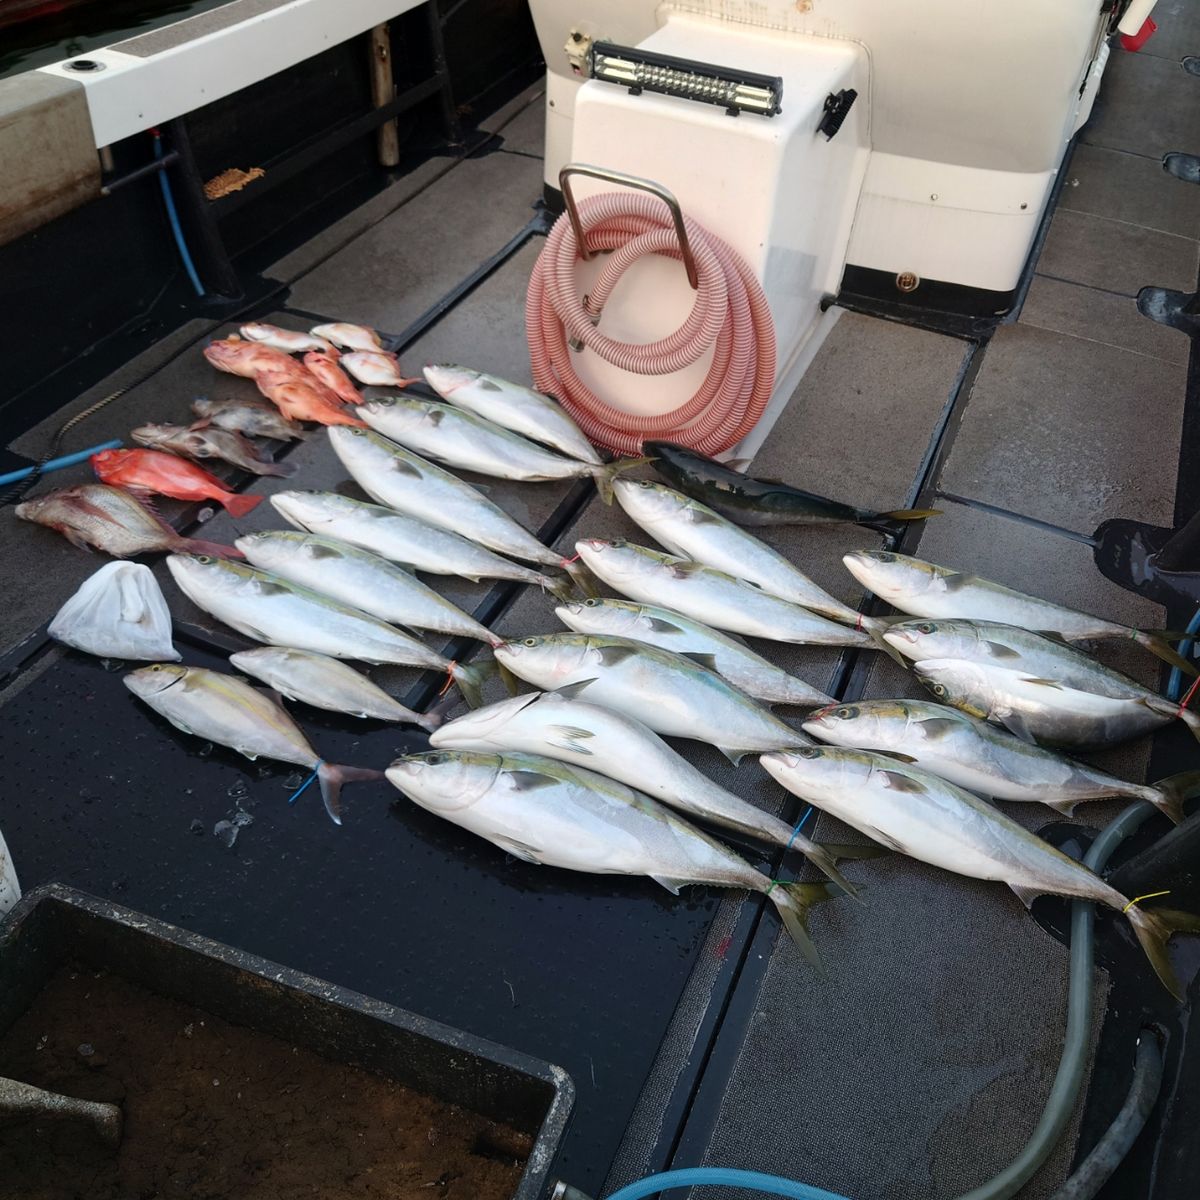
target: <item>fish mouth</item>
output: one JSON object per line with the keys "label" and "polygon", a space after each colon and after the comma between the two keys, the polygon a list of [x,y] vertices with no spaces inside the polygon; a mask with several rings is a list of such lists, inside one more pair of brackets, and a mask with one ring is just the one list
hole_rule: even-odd
{"label": "fish mouth", "polygon": [[907,631],[891,629],[882,634],[884,640],[890,645],[897,649],[902,649],[904,645],[914,645],[917,640],[917,635]]}
{"label": "fish mouth", "polygon": [[585,548],[594,551],[600,551],[611,546],[611,542],[605,539],[590,538],[592,539],[583,539],[576,543],[576,550],[580,551]]}

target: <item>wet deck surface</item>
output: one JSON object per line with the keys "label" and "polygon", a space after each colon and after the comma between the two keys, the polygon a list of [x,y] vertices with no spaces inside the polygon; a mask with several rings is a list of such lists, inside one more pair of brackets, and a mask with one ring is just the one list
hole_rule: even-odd
{"label": "wet deck surface", "polygon": [[[1004,888],[952,877],[898,857],[853,867],[869,903],[827,905],[812,918],[830,978],[814,977],[759,900],[694,888],[675,899],[646,881],[597,881],[531,868],[392,799],[387,785],[351,788],[345,829],[327,824],[314,797],[286,808],[287,769],[251,768],[220,752],[198,760],[195,744],[137,709],[116,675],[84,657],[51,649],[5,693],[6,834],[26,887],[59,879],[562,1064],[573,1074],[579,1099],[560,1174],[594,1194],[672,1161],[768,1169],[865,1200],[944,1200],[1001,1168],[1028,1135],[1048,1091],[1061,1040],[1068,955]],[[1162,611],[1101,578],[1084,544],[1028,523],[1031,517],[1083,535],[1109,516],[1173,523],[1189,340],[1137,315],[1133,297],[1143,284],[1193,288],[1200,262],[1200,191],[1164,176],[1156,159],[1200,128],[1200,86],[1169,56],[1200,51],[1193,10],[1168,4],[1151,55],[1115,54],[1093,122],[1082,134],[1022,312],[983,345],[845,312],[752,468],[858,504],[890,508],[934,501],[945,511],[904,549],[1131,625],[1162,625]],[[307,314],[369,322],[397,336],[499,251],[509,256],[405,349],[408,365],[450,357],[527,382],[521,305],[540,239],[527,229],[541,185],[541,105],[533,94],[505,112],[501,149],[452,166],[427,167],[277,264],[271,273],[293,284],[271,321],[304,328]],[[66,415],[141,373],[154,376],[88,422],[80,445],[121,435],[143,420],[183,419],[193,395],[254,391],[251,383],[213,373],[200,358],[197,323],[13,445],[34,454]],[[9,574],[24,581],[0,614],[0,647],[36,647],[54,609],[100,563],[1,511]],[[491,483],[491,498],[565,549],[579,536],[635,535],[634,526],[578,488]],[[913,683],[879,655],[762,645],[782,666],[841,696],[916,694]],[[847,603],[866,603],[839,556],[880,539],[862,530],[774,530],[766,538]],[[532,589],[444,587],[459,604],[497,614],[494,627],[512,636],[555,629],[551,600]],[[298,709],[326,757],[380,763],[419,739],[372,724],[359,727]],[[792,819],[797,806],[753,763],[734,771],[715,751],[689,746],[687,755],[726,787]],[[292,451],[297,477],[255,488],[328,487],[356,494],[321,436]],[[188,662],[213,663],[205,621],[165,580]],[[1075,1129],[1021,1197],[1047,1197],[1067,1173],[1074,1150]],[[237,526],[218,514],[201,535],[219,540],[279,524],[266,504]],[[256,817],[232,852],[210,836],[213,823],[243,805]],[[1103,755],[1105,767],[1143,779],[1148,742]],[[428,702],[435,681],[395,670],[384,679],[400,696]],[[1104,658],[1154,684],[1156,663],[1130,646]],[[1035,806],[1006,808],[1035,829],[1055,816]],[[856,836],[820,817],[817,836],[843,842]],[[1101,824],[1115,809],[1100,804],[1081,816]],[[110,748],[133,738],[118,767]]]}

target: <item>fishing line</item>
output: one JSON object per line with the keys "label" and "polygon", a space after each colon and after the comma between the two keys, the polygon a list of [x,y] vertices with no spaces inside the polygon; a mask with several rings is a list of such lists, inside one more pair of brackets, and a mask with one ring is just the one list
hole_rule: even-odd
{"label": "fishing line", "polygon": [[293,793],[288,801],[288,805],[294,805],[297,801],[303,792],[305,792],[318,777],[321,767],[325,765],[325,760],[319,760],[316,766],[308,777]]}

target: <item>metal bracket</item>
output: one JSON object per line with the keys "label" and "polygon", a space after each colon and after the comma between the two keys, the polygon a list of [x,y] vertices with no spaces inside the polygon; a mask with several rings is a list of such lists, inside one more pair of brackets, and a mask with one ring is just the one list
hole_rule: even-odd
{"label": "metal bracket", "polygon": [[662,185],[648,179],[585,164],[570,163],[559,171],[559,185],[563,196],[565,208],[576,236],[581,257],[589,262],[595,254],[587,247],[584,232],[569,180],[572,175],[580,175],[613,184],[647,192],[663,201],[670,210],[690,286],[697,291],[699,283],[698,273],[689,242],[680,205],[672,193]]}

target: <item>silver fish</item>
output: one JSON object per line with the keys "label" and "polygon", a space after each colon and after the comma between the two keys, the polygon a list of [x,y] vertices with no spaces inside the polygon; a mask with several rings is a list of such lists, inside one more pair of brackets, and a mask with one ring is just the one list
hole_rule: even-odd
{"label": "silver fish", "polygon": [[0,918],[9,911],[21,899],[22,893],[12,856],[0,830]]}
{"label": "silver fish", "polygon": [[1173,932],[1193,928],[1194,917],[1175,922],[1164,913],[1153,913],[1130,901],[1081,864],[1066,856],[978,797],[930,773],[873,752],[814,745],[797,751],[765,754],[760,760],[767,771],[791,792],[850,825],[872,839],[903,854],[960,875],[1006,883],[1027,907],[1038,895],[1051,894],[1094,901],[1123,912],[1163,984],[1180,1000],[1183,994],[1169,959],[1166,943]]}
{"label": "silver fish", "polygon": [[506,513],[465,482],[373,431],[349,427],[334,427],[329,430],[330,441],[339,459],[357,482],[375,501],[437,526],[457,532],[495,552],[551,566],[564,566],[563,557],[544,545]]}
{"label": "silver fish", "polygon": [[673,554],[703,564],[751,583],[768,593],[836,621],[877,634],[887,625],[864,615],[828,594],[773,548],[704,504],[662,484],[645,480],[622,480],[613,485],[619,505],[642,528]]}
{"label": "silver fish", "polygon": [[562,604],[555,613],[573,632],[631,638],[686,656],[715,671],[752,698],[765,702],[814,707],[833,703],[833,698],[778,668],[737,640],[677,612],[657,606],[607,598],[590,598],[585,601]]}
{"label": "silver fish", "polygon": [[892,552],[871,550],[846,554],[842,560],[852,575],[864,586],[902,612],[921,617],[988,621],[1056,634],[1068,641],[1128,638],[1173,665],[1195,675],[1195,668],[1182,659],[1167,643],[1162,632],[1140,630],[1077,611],[1013,590],[981,577]]}
{"label": "silver fish", "polygon": [[697,884],[742,888],[766,895],[775,905],[786,928],[807,958],[820,965],[805,925],[805,913],[811,904],[830,895],[827,885],[775,883],[716,840],[704,834],[647,797],[601,775],[535,755],[481,753],[465,751],[434,751],[400,758],[386,770],[389,781],[416,804],[481,837],[523,861],[588,873],[648,876],[676,895],[682,886]]}
{"label": "silver fish", "polygon": [[284,441],[304,439],[307,435],[299,424],[282,416],[276,407],[268,401],[253,399],[222,400],[198,397],[191,403],[191,409],[201,422],[250,437],[262,437]]}
{"label": "silver fish", "polygon": [[231,654],[229,662],[237,669],[260,680],[289,699],[328,711],[392,722],[413,724],[430,731],[438,727],[438,718],[417,713],[400,703],[365,676],[340,660],[325,655],[287,647],[263,647]]}
{"label": "silver fish", "polygon": [[383,351],[383,343],[377,332],[368,327],[348,323],[340,322],[317,325],[310,330],[311,334],[332,343],[341,349],[357,350],[366,352]]}
{"label": "silver fish", "polygon": [[254,474],[264,476],[287,477],[295,473],[297,467],[292,463],[277,463],[267,457],[257,445],[239,433],[217,427],[190,428],[167,424],[148,424],[132,430],[130,436],[135,442],[151,448],[173,452],[197,461],[218,458]]}
{"label": "silver fish", "polygon": [[678,811],[761,841],[798,850],[848,894],[856,891],[837,871],[834,856],[785,823],[715,784],[673,750],[642,722],[600,705],[564,699],[552,692],[508,698],[450,721],[432,734],[430,741],[434,748],[491,752],[536,754],[582,767],[635,788]]}
{"label": "silver fish", "polygon": [[[1190,724],[1192,714],[1117,671],[1102,665],[1085,653],[1056,640],[1015,627],[993,622],[958,620],[910,621],[893,625],[884,636],[886,641],[907,658],[918,662],[926,659],[971,661],[998,666],[1015,673],[1034,687],[1069,689],[1110,699],[1136,702],[1161,719],[1178,716]],[[1002,721],[1013,733],[1028,740],[1038,735],[1022,722],[1019,708]],[[1192,728],[1200,730],[1200,718]]]}
{"label": "silver fish", "polygon": [[641,721],[659,735],[690,738],[714,745],[735,763],[748,752],[812,744],[807,738],[713,672],[680,655],[625,638],[568,634],[555,634],[505,643],[495,648],[496,659],[513,674],[539,688],[605,706]]}
{"label": "silver fish", "polygon": [[357,414],[377,432],[421,455],[454,468],[525,483],[592,477],[605,503],[612,502],[612,480],[621,472],[643,463],[644,459],[628,459],[605,465],[566,458],[492,422],[455,406],[410,395],[369,400],[356,407]]}
{"label": "silver fish", "polygon": [[1138,696],[1114,697],[984,662],[971,662],[960,659],[925,659],[913,664],[914,675],[940,700],[977,717],[1000,724],[1023,740],[1076,749],[1107,746],[1152,732],[1178,718],[1184,721],[1200,739],[1200,720],[1192,712],[1143,688]]}
{"label": "silver fish", "polygon": [[555,399],[529,388],[467,368],[450,364],[425,366],[424,375],[429,385],[446,401],[533,440],[552,447],[573,458],[598,465],[602,463],[601,457],[578,426]]}
{"label": "silver fish", "polygon": [[495,578],[537,585],[556,595],[568,596],[573,592],[566,579],[550,576],[499,556],[463,536],[383,506],[362,502],[330,492],[288,491],[272,494],[269,502],[296,528],[338,539],[420,572],[462,577],[477,583],[481,578]]}
{"label": "silver fish", "polygon": [[399,361],[395,355],[378,350],[370,351],[357,350],[349,353],[343,354],[339,360],[339,365],[363,385],[405,387],[420,380],[416,378],[406,378],[401,374]]}
{"label": "silver fish", "polygon": [[257,641],[371,663],[387,663],[439,670],[453,676],[468,703],[478,704],[481,670],[452,662],[417,639],[369,615],[272,574],[207,556],[173,555],[166,562],[179,588],[199,607],[236,630]]}
{"label": "silver fish", "polygon": [[636,601],[663,605],[710,626],[740,634],[790,643],[865,647],[874,645],[869,635],[827,619],[723,571],[624,541],[585,539],[576,543],[576,551],[590,571],[598,578]]}
{"label": "silver fish", "polygon": [[234,749],[253,761],[261,756],[316,770],[326,810],[334,822],[340,825],[340,789],[345,782],[382,778],[380,771],[327,763],[314,751],[298,726],[277,703],[241,679],[210,670],[173,664],[157,664],[133,671],[123,678],[126,688],[183,732]]}
{"label": "silver fish", "polygon": [[804,731],[829,744],[889,753],[977,794],[1007,801],[1044,803],[1069,817],[1080,802],[1110,797],[1145,800],[1155,805],[1175,823],[1183,819],[1183,800],[1200,793],[1200,772],[1187,772],[1148,786],[1123,781],[1090,766],[1030,744],[955,708],[925,701],[901,700],[869,700],[846,704],[834,704],[803,721]]}
{"label": "silver fish", "polygon": [[252,566],[268,571],[395,625],[472,638],[494,645],[502,639],[408,572],[367,551],[339,541],[317,535],[288,531],[264,531],[240,537],[235,543]]}
{"label": "silver fish", "polygon": [[18,518],[53,529],[80,549],[96,548],[118,559],[158,551],[191,551],[216,555],[239,553],[231,547],[182,536],[143,503],[123,489],[103,484],[86,484],[44,493],[18,504],[14,511]]}
{"label": "silver fish", "polygon": [[289,354],[327,350],[331,349],[329,341],[312,333],[297,332],[266,323],[250,323],[241,326],[239,332],[244,340],[260,343]]}

